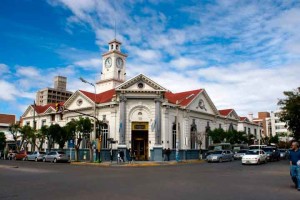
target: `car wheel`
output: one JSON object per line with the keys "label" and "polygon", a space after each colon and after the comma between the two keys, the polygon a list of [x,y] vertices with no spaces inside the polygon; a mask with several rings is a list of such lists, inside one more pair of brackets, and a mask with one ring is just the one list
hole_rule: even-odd
{"label": "car wheel", "polygon": [[221,157],[219,160],[220,163],[224,161],[223,160]]}
{"label": "car wheel", "polygon": [[46,162],[46,160],[47,159],[43,158],[43,162]]}
{"label": "car wheel", "polygon": [[52,161],[55,163],[57,163],[57,159],[56,158]]}
{"label": "car wheel", "polygon": [[38,162],[38,160],[39,159],[35,158],[35,162]]}
{"label": "car wheel", "polygon": [[260,165],[261,163],[259,159],[257,162],[257,165]]}
{"label": "car wheel", "polygon": [[230,161],[233,162],[231,161],[235,161],[234,160],[233,156]]}

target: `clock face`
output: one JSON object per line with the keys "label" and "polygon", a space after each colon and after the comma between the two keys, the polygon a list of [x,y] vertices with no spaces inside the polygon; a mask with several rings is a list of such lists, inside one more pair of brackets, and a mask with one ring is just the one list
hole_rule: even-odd
{"label": "clock face", "polygon": [[123,59],[119,57],[118,57],[116,61],[116,64],[118,68],[122,68],[123,66]]}
{"label": "clock face", "polygon": [[105,67],[109,68],[110,66],[111,68],[112,63],[112,59],[110,57],[106,59],[105,62]]}

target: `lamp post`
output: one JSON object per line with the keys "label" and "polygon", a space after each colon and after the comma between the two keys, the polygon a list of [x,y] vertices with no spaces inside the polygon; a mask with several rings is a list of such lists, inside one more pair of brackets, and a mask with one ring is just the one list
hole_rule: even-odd
{"label": "lamp post", "polygon": [[179,108],[179,104],[184,100],[186,100],[194,96],[194,94],[192,94],[188,96],[179,100],[176,100],[176,109],[177,107],[176,112],[175,122],[176,126],[176,161],[179,162],[179,133],[178,120]]}
{"label": "lamp post", "polygon": [[[87,81],[81,77],[79,79],[83,82],[89,84],[94,87],[95,94],[94,97],[94,109],[93,107],[94,111],[94,119],[95,117],[93,127],[94,131],[93,129],[93,134],[91,138],[90,137],[91,143],[92,145],[92,141],[96,139],[96,88],[95,84],[92,83]],[[95,161],[95,158],[94,159]]]}

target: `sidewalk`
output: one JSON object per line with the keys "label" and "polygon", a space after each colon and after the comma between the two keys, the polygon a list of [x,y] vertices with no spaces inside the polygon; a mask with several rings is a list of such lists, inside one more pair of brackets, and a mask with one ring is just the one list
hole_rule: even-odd
{"label": "sidewalk", "polygon": [[69,164],[73,165],[90,166],[109,167],[145,167],[160,166],[179,165],[189,164],[202,163],[205,161],[203,160],[183,160],[178,162],[174,161],[160,161],[162,162],[156,161],[135,161],[132,163],[125,162],[120,164],[115,161],[111,162],[107,161],[99,163],[83,162],[75,162],[73,161]]}

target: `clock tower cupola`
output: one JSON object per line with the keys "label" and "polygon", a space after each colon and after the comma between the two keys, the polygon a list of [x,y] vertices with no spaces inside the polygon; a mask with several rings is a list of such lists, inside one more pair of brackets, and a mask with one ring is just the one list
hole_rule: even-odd
{"label": "clock tower cupola", "polygon": [[121,50],[121,45],[122,43],[115,39],[108,43],[108,51],[102,55],[102,65],[101,80],[96,84],[97,88],[97,93],[100,93],[114,88],[126,81],[126,61],[127,55],[122,53]]}

